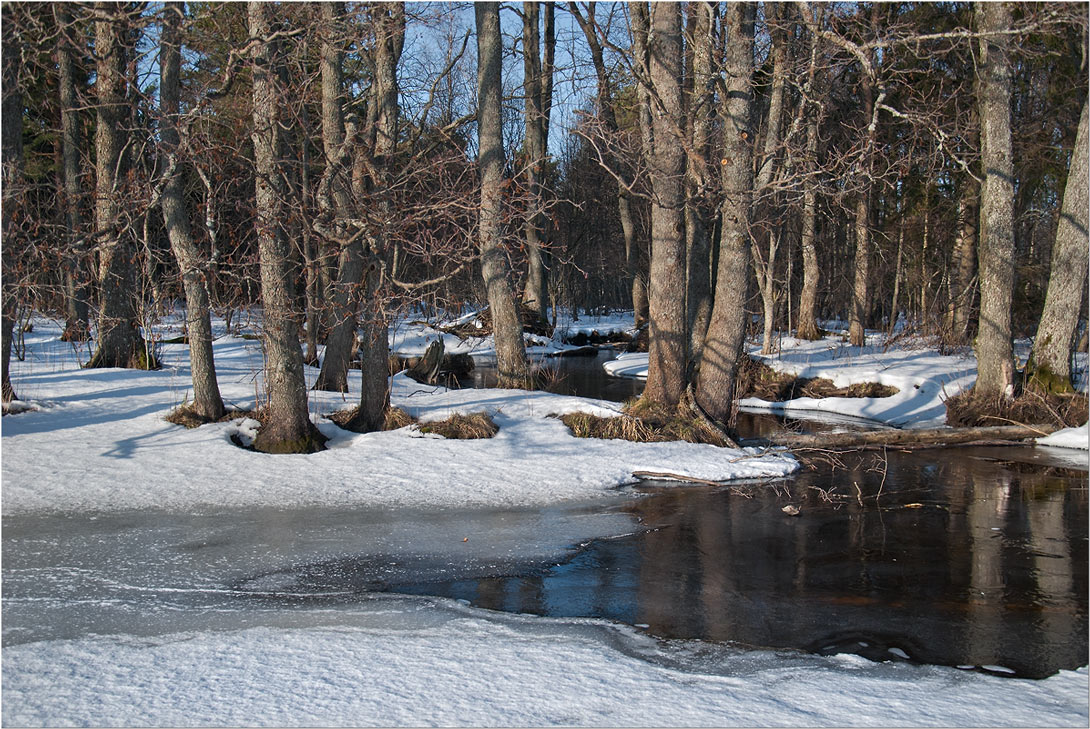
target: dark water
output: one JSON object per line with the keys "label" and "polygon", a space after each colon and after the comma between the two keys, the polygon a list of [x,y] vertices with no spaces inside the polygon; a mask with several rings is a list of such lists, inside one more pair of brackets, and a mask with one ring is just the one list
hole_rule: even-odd
{"label": "dark water", "polygon": [[[640,626],[662,638],[693,638],[825,653],[852,652],[877,660],[910,660],[1038,677],[1087,664],[1088,521],[1086,459],[1057,466],[1046,448],[959,448],[906,451],[892,450],[840,456],[837,462],[814,463],[792,479],[740,489],[646,484],[647,495],[629,508],[645,529],[630,537],[591,542],[563,564],[453,581],[434,580],[386,586],[400,592],[454,597],[488,609],[553,616],[609,618]],[[570,392],[619,400],[638,394],[642,383],[605,377],[598,359],[558,361]],[[743,436],[785,427],[825,428],[763,416],[742,416]],[[798,515],[785,514],[783,507],[797,507]]]}

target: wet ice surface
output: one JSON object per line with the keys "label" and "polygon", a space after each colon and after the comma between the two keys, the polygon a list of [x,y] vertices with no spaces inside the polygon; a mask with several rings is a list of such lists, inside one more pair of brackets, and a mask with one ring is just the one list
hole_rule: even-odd
{"label": "wet ice surface", "polygon": [[345,563],[363,560],[375,565],[374,583],[417,577],[456,579],[467,574],[504,574],[515,564],[560,562],[570,547],[597,536],[631,532],[633,518],[602,507],[576,504],[543,509],[432,512],[332,509],[223,511],[189,514],[144,511],[104,514],[14,516],[3,519],[3,645],[99,634],[155,635],[194,630],[230,630],[260,625],[302,626],[336,624],[348,614],[374,611],[376,596],[347,595],[324,574],[324,581],[309,588],[299,572],[307,565]]}

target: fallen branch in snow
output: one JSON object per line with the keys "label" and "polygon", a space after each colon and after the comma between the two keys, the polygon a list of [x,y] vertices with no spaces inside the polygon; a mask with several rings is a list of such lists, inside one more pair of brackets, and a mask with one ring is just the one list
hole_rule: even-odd
{"label": "fallen branch in snow", "polygon": [[910,430],[889,430],[839,433],[800,434],[790,433],[774,434],[764,438],[741,441],[741,446],[779,446],[791,449],[813,448],[826,449],[844,449],[893,445],[906,447],[963,444],[987,441],[998,443],[1015,443],[1046,435],[1058,430],[1059,426],[1051,424],[1030,425],[987,426],[966,428],[943,428]]}

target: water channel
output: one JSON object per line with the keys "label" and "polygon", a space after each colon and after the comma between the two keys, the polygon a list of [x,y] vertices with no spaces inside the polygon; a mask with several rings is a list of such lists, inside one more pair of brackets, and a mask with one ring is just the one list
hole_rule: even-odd
{"label": "water channel", "polygon": [[[4,518],[4,644],[105,633],[149,635],[184,630],[230,629],[258,624],[312,625],[362,619],[353,607],[399,594],[453,598],[484,609],[558,617],[594,617],[621,621],[662,639],[696,639],[717,645],[795,649],[819,653],[852,652],[871,658],[952,665],[1008,675],[1039,678],[1087,664],[1088,496],[1085,453],[1066,456],[1054,449],[964,447],[908,452],[893,450],[842,455],[775,483],[720,487],[644,482],[637,497],[609,504],[569,504],[549,509],[383,513],[362,510],[175,514],[150,513],[8,517]],[[619,400],[638,394],[642,383],[605,377],[600,357],[558,360],[560,391]],[[749,415],[739,425],[751,434],[786,426],[809,429],[854,426]],[[487,381],[488,370],[477,370],[475,382]],[[485,537],[465,542],[462,533]]]}

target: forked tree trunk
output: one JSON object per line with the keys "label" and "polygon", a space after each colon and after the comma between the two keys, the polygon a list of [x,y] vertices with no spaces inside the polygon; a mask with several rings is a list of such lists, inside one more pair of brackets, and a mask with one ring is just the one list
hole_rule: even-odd
{"label": "forked tree trunk", "polygon": [[980,39],[978,102],[981,129],[983,184],[981,189],[979,259],[980,293],[980,323],[975,345],[978,363],[978,376],[974,389],[975,395],[983,400],[1013,397],[1014,367],[1011,334],[1011,310],[1014,275],[1014,187],[1010,117],[1011,111],[1011,69],[1007,36],[998,34],[1010,28],[1011,12],[1005,2],[976,4],[975,13],[979,32],[995,34]]}
{"label": "forked tree trunk", "polygon": [[[368,124],[376,178],[354,173],[353,178],[355,197],[361,201],[370,193],[379,218],[375,232],[368,240],[363,277],[360,329],[361,393],[359,406],[348,427],[358,432],[370,432],[382,429],[389,404],[389,362],[388,327],[380,291],[382,266],[381,261],[387,250],[386,227],[391,224],[395,213],[389,198],[389,192],[398,136],[398,86],[396,73],[405,38],[405,11],[403,2],[393,3],[377,3],[371,7],[371,14],[375,29],[375,45],[372,53],[374,64],[374,79]],[[357,155],[357,170],[362,157]]]}
{"label": "forked tree trunk", "polygon": [[193,401],[188,407],[191,412],[210,421],[218,420],[225,412],[216,377],[213,352],[209,297],[204,269],[204,260],[192,235],[188,211],[183,198],[183,178],[178,160],[180,137],[177,125],[180,97],[179,77],[181,56],[180,29],[185,5],[180,2],[165,3],[161,37],[160,69],[161,137],[168,160],[167,178],[164,184],[161,201],[165,229],[180,270],[186,302],[186,331],[188,337],[193,388]]}
{"label": "forked tree trunk", "polygon": [[126,96],[131,23],[126,5],[105,2],[95,3],[95,34],[97,116],[95,137],[96,173],[95,231],[100,252],[98,281],[101,305],[98,323],[97,349],[86,366],[90,368],[116,367],[148,369],[158,367],[140,332],[136,302],[138,269],[136,264],[137,248],[131,232],[119,227],[128,167],[125,141],[129,133],[131,104]]}
{"label": "forked tree trunk", "polygon": [[343,4],[338,2],[318,3],[321,16],[321,35],[320,58],[322,104],[322,134],[326,168],[319,194],[323,217],[327,219],[327,230],[341,249],[338,261],[336,281],[330,286],[330,305],[331,319],[322,366],[314,387],[318,390],[344,392],[348,390],[347,374],[357,327],[357,311],[360,300],[360,287],[364,266],[364,249],[361,235],[350,237],[344,221],[350,215],[348,189],[343,170],[345,131],[342,76]]}
{"label": "forked tree trunk", "polygon": [[89,312],[90,278],[84,262],[84,257],[77,248],[77,242],[82,228],[81,201],[83,194],[79,177],[80,171],[81,138],[78,101],[75,87],[73,50],[71,38],[75,35],[69,3],[59,2],[53,6],[58,30],[57,53],[58,82],[61,111],[61,123],[62,191],[68,249],[65,254],[66,302],[66,326],[61,338],[65,341],[86,341],[89,336]]}
{"label": "forked tree trunk", "polygon": [[685,305],[685,243],[683,223],[685,158],[682,144],[674,118],[681,106],[682,51],[681,5],[672,3],[653,3],[650,14],[649,75],[655,98],[650,103],[652,154],[649,161],[653,192],[651,206],[650,326],[649,369],[643,399],[674,407],[680,402],[686,386],[686,335],[687,313]]}
{"label": "forked tree trunk", "polygon": [[263,2],[251,2],[247,5],[250,37],[259,39],[253,66],[253,142],[256,179],[256,225],[260,264],[263,309],[267,399],[262,426],[253,445],[256,450],[269,453],[311,453],[322,449],[325,439],[309,419],[306,384],[293,287],[294,268],[291,264],[291,251],[284,229],[281,120],[278,113],[285,102],[277,81],[282,60],[278,41],[269,39],[273,29],[271,15],[277,7]]}
{"label": "forked tree trunk", "polygon": [[482,272],[493,321],[493,330],[501,386],[529,386],[530,375],[521,324],[509,280],[509,267],[503,245],[503,175],[505,162],[502,138],[502,113],[501,40],[498,2],[481,2],[474,5],[478,48],[478,113],[479,161],[481,192],[479,226],[479,241]]}
{"label": "forked tree trunk", "polygon": [[713,419],[729,424],[735,411],[737,363],[743,347],[746,322],[745,307],[749,252],[749,215],[753,189],[752,147],[750,142],[753,98],[752,81],[755,7],[753,3],[734,2],[727,6],[724,21],[728,27],[724,72],[727,89],[720,106],[725,139],[724,162],[721,167],[723,193],[720,250],[714,304],[695,392],[696,403]]}
{"label": "forked tree trunk", "polygon": [[1072,346],[1082,302],[1082,292],[1087,275],[1090,250],[1088,243],[1088,188],[1088,133],[1087,102],[1084,101],[1070,166],[1053,250],[1049,282],[1044,306],[1027,369],[1030,376],[1038,385],[1052,391],[1067,392],[1072,390],[1070,364]]}

